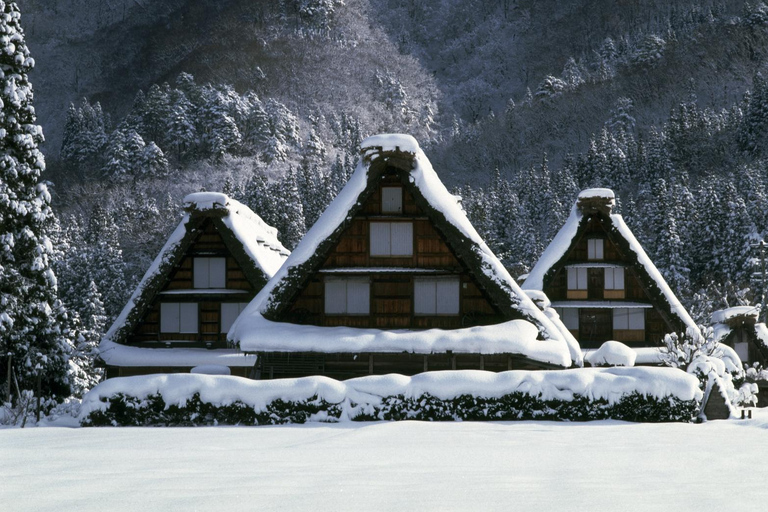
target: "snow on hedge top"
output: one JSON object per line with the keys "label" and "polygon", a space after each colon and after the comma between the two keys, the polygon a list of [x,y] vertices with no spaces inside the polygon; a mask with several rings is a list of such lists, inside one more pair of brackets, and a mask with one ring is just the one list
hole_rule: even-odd
{"label": "snow on hedge top", "polygon": [[[531,271],[523,284],[523,288],[534,290],[543,290],[544,275],[564,257],[579,233],[579,227],[584,215],[575,204],[572,209],[568,219],[541,256]],[[669,306],[671,311],[683,322],[686,327],[697,329],[696,324],[669,287],[665,280],[624,221],[621,215],[611,214],[607,216],[612,226],[629,245],[630,249],[636,254],[638,263],[643,267],[650,278],[655,282]],[[582,192],[578,197],[583,198],[605,197],[613,199],[614,193],[609,189],[589,189]]]}
{"label": "snow on hedge top", "polygon": [[[544,315],[523,292],[470,223],[457,198],[448,191],[414,138],[410,135],[394,134],[383,134],[367,138],[360,144],[367,157],[360,160],[356,169],[345,186],[300,242],[284,264],[238,318],[229,333],[229,339],[239,344],[242,350],[254,351],[261,349],[260,334],[256,326],[262,323],[261,316],[274,306],[273,294],[294,269],[307,262],[317,251],[321,243],[330,237],[347,218],[368,184],[368,174],[371,160],[379,156],[379,151],[392,151],[396,149],[413,155],[414,163],[409,175],[410,180],[434,209],[438,211],[471,242],[482,258],[483,264],[481,270],[518,300],[517,309],[528,318],[535,318],[539,324],[542,338],[538,343],[553,345],[547,353],[560,352],[562,356],[569,353],[567,344],[555,323]],[[521,351],[529,342],[521,339]]]}
{"label": "snow on hedge top", "polygon": [[[344,410],[352,413],[354,408],[381,404],[383,398],[402,395],[406,398],[416,398],[428,394],[442,400],[451,400],[463,395],[490,398],[497,398],[516,392],[538,397],[542,400],[573,400],[576,395],[616,403],[625,396],[635,393],[659,399],[675,397],[681,400],[701,400],[703,395],[696,377],[676,368],[637,368],[578,369],[553,371],[510,371],[497,373],[477,370],[426,372],[410,377],[397,374],[361,377],[341,382],[322,376],[261,381],[225,376],[187,374],[152,375],[109,379],[97,385],[83,397],[79,418],[83,419],[95,410],[106,410],[109,406],[107,399],[120,393],[142,399],[159,394],[167,405],[183,406],[197,392],[203,402],[223,406],[239,401],[261,412],[275,400],[297,402],[318,398],[334,404],[341,404]],[[343,414],[341,419],[350,418],[353,414]]]}
{"label": "snow on hedge top", "polygon": [[223,216],[222,221],[242,245],[246,253],[254,263],[269,278],[275,274],[290,253],[277,239],[277,230],[267,224],[257,215],[246,206],[221,193],[203,192],[187,195],[184,200],[184,205],[187,210],[180,223],[170,236],[142,279],[120,314],[105,335],[100,346],[101,351],[114,348],[110,344],[118,333],[125,329],[129,317],[144,294],[148,285],[158,278],[162,268],[169,264],[187,232],[187,225],[193,216],[213,210],[220,210]]}

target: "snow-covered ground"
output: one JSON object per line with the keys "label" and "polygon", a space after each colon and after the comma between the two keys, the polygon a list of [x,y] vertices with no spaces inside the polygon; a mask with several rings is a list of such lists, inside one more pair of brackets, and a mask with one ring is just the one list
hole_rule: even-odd
{"label": "snow-covered ground", "polygon": [[702,424],[634,424],[611,421],[586,423],[525,422],[513,423],[463,423],[383,422],[236,428],[45,428],[0,430],[0,511],[42,510],[227,510],[494,510],[643,511],[762,510],[767,502],[768,410],[758,410],[754,420],[715,421]]}

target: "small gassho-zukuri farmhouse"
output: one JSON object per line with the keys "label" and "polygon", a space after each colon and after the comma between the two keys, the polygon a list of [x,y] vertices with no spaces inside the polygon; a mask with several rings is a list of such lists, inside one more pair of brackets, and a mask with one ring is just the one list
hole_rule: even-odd
{"label": "small gassho-zukuri farmhouse", "polygon": [[253,373],[255,358],[227,345],[226,336],[238,315],[282,265],[289,253],[277,239],[277,232],[248,208],[223,194],[203,192],[189,195],[184,199],[185,215],[143,278],[122,312],[100,342],[100,358],[107,370],[107,377],[194,371],[249,376]]}
{"label": "small gassho-zukuri farmhouse", "polygon": [[405,135],[381,135],[368,138],[361,144],[362,158],[348,183],[299,244],[285,263],[238,318],[228,336],[244,353],[258,356],[256,375],[262,379],[319,375],[342,379],[363,375],[395,373],[410,375],[430,370],[453,369],[483,369],[493,371],[524,368],[563,368],[582,363],[578,345],[554,314],[550,319],[522,291],[469,222],[457,199],[444,186],[413,137]]}
{"label": "small gassho-zukuri farmhouse", "polygon": [[604,341],[617,340],[632,348],[657,347],[662,343],[665,334],[672,332],[685,332],[688,327],[696,329],[696,325],[631,232],[620,215],[611,212],[615,202],[613,191],[606,189],[589,189],[580,193],[568,219],[536,264],[522,285],[524,289],[542,291],[546,294],[565,325],[584,349],[598,348]]}

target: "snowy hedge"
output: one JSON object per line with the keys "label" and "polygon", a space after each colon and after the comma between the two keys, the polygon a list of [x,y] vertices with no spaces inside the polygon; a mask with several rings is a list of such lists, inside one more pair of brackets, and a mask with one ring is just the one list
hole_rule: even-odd
{"label": "snowy hedge", "polygon": [[679,370],[664,368],[609,368],[527,372],[446,371],[425,373],[410,377],[399,375],[371,376],[340,382],[324,377],[255,381],[237,377],[184,374],[143,376],[111,379],[100,384],[84,397],[79,419],[84,426],[215,425],[256,425],[292,423],[414,419],[434,421],[496,420],[528,420],[533,419],[575,421],[614,419],[633,421],[691,421],[697,413],[702,396],[696,378]]}

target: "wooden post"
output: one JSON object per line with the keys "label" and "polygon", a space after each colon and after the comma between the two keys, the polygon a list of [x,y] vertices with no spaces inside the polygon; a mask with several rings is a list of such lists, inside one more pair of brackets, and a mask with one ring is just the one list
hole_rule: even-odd
{"label": "wooden post", "polygon": [[7,402],[11,404],[12,398],[11,384],[12,374],[12,357],[9,353],[8,357],[8,361],[7,370],[8,368],[7,377]]}
{"label": "wooden post", "polygon": [[374,373],[374,358],[373,354],[369,354],[368,363],[369,369],[368,367],[369,373],[369,375],[373,375]]}
{"label": "wooden post", "polygon": [[451,368],[452,370],[456,370],[456,355],[452,354],[451,357]]}
{"label": "wooden post", "polygon": [[512,360],[511,356],[508,356],[507,361],[507,370],[512,370]]}
{"label": "wooden post", "polygon": [[482,370],[484,370],[484,355],[481,354],[480,357],[479,369]]}
{"label": "wooden post", "polygon": [[426,372],[427,372],[429,367],[428,364],[428,355],[424,355],[423,366],[423,371]]}
{"label": "wooden post", "polygon": [[41,394],[41,378],[40,374],[38,374],[37,379],[37,386],[36,409],[36,422],[38,422],[39,424],[40,418]]}

